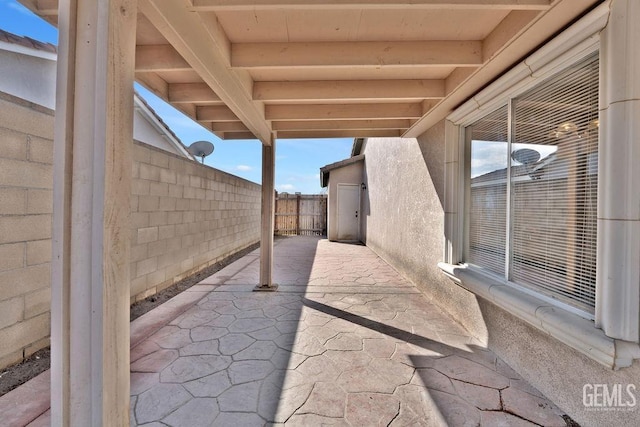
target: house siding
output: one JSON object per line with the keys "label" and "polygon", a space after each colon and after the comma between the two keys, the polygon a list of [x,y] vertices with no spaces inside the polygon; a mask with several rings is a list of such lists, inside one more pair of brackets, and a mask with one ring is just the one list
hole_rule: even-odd
{"label": "house siding", "polygon": [[[171,285],[181,279],[259,241],[261,192],[259,185],[135,141],[133,149],[133,164],[131,230],[131,302],[147,297]],[[50,324],[50,280],[52,201],[52,160],[54,119],[52,111],[29,102],[0,92],[0,344],[0,369],[21,360],[49,344]]]}
{"label": "house siding", "polygon": [[637,411],[590,411],[583,405],[583,385],[588,384],[606,384],[611,388],[615,384],[640,386],[640,364],[637,359],[631,367],[615,371],[602,366],[559,341],[543,333],[491,303],[462,288],[444,276],[436,264],[444,259],[444,155],[445,151],[444,122],[440,122],[417,139],[368,139],[363,150],[366,160],[364,175],[367,189],[364,199],[363,239],[367,245],[408,278],[429,298],[444,309],[483,344],[495,352],[513,368],[581,425],[612,425],[629,426],[637,424]]}

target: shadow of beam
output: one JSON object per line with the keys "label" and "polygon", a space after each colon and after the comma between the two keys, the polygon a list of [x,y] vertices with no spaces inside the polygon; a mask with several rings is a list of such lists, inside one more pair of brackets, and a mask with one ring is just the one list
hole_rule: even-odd
{"label": "shadow of beam", "polygon": [[347,321],[380,333],[399,340],[415,345],[424,349],[442,353],[451,354],[456,351],[460,351],[461,349],[453,347],[436,340],[406,331],[402,329],[355,314],[303,297],[302,302],[304,306]]}

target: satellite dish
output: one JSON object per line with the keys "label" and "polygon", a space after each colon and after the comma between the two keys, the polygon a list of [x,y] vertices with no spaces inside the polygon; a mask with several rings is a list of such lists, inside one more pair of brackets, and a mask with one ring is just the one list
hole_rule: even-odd
{"label": "satellite dish", "polygon": [[211,142],[202,140],[201,141],[197,141],[191,144],[187,149],[191,154],[195,156],[200,157],[204,164],[204,158],[209,155],[214,151],[214,146]]}
{"label": "satellite dish", "polygon": [[539,152],[535,150],[526,148],[522,148],[514,151],[511,154],[511,158],[516,161],[524,165],[529,165],[535,163],[539,160],[541,156]]}

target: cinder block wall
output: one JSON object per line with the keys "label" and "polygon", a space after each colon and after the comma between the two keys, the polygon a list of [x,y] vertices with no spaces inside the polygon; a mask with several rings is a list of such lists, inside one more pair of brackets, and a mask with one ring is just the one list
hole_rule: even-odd
{"label": "cinder block wall", "polygon": [[259,241],[260,235],[260,186],[256,184],[218,170],[203,166],[173,154],[136,142],[134,146],[133,185],[132,192],[131,289],[132,301],[145,298],[189,275]]}
{"label": "cinder block wall", "polygon": [[[131,263],[131,302],[150,295],[258,241],[260,233],[260,189],[259,185],[140,143],[134,143],[132,198]],[[52,195],[52,158],[54,119],[52,111],[0,92],[0,369],[21,360],[49,344],[50,324],[50,282]]]}
{"label": "cinder block wall", "polygon": [[50,317],[49,312],[50,294],[51,224],[52,200],[52,160],[53,112],[0,93],[0,368],[20,360],[49,344]]}

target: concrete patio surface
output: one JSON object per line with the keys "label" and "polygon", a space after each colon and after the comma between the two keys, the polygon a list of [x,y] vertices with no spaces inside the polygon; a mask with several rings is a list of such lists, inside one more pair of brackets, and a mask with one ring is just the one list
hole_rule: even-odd
{"label": "concrete patio surface", "polygon": [[[365,246],[335,243],[311,237],[294,237],[275,240],[274,281],[280,285],[278,292],[252,292],[259,275],[259,251],[255,251],[210,277],[132,324],[131,377],[131,426],[250,426],[273,425],[300,426],[334,425],[355,426],[532,426],[566,426],[562,411],[522,379],[517,373],[473,338],[398,273]],[[47,412],[31,425],[48,425]]]}

